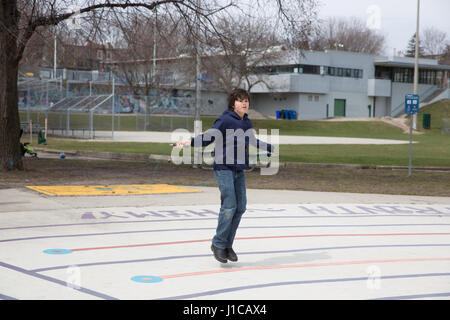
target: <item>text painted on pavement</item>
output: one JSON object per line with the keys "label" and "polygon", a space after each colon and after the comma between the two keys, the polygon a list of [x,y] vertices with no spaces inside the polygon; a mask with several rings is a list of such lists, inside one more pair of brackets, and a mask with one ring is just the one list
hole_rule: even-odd
{"label": "text painted on pavement", "polygon": [[[264,208],[250,207],[246,209],[245,217],[285,216],[302,216],[306,217],[335,216],[384,216],[388,215],[395,216],[450,216],[450,206],[442,205],[370,205],[366,204],[362,205],[357,204],[353,205],[333,205],[325,204],[321,205],[303,204],[301,205],[281,205],[274,208]],[[104,209],[97,211],[94,210],[83,212],[81,216],[82,219],[140,219],[195,218],[208,218],[217,217],[219,214],[218,206],[215,210],[210,206],[208,207],[187,209],[175,208],[169,210],[165,209],[152,209],[148,207],[144,208],[123,209]]]}

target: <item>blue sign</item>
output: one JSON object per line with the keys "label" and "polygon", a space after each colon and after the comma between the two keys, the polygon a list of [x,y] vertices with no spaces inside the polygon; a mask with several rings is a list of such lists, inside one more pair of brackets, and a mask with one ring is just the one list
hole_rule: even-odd
{"label": "blue sign", "polygon": [[409,94],[405,96],[405,113],[409,115],[416,114],[419,112],[419,95],[415,94]]}

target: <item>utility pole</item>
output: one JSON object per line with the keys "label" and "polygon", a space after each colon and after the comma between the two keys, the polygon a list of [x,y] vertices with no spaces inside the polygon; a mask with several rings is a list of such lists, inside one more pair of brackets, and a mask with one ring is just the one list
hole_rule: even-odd
{"label": "utility pole", "polygon": [[112,79],[112,141],[114,141],[114,134],[115,116],[115,78],[113,73],[111,71]]}
{"label": "utility pole", "polygon": [[[201,81],[200,68],[201,64],[200,53],[199,54],[200,49],[199,40],[198,41],[199,33],[199,15],[197,11],[196,19],[195,40],[194,39],[195,46],[194,51],[195,49],[196,61],[195,59],[196,69],[196,82],[195,86],[196,90],[195,101],[195,108],[194,131],[194,137],[197,137],[201,132],[201,128],[202,128],[200,116],[201,94]],[[197,165],[201,165],[202,160],[201,157],[201,148],[194,148],[194,167],[197,167]],[[199,10],[199,0],[197,0],[197,10]]]}
{"label": "utility pole", "polygon": [[56,30],[56,26],[54,26],[54,64],[53,68],[54,70],[53,75],[53,79],[57,80],[56,79],[57,58],[57,45]]}
{"label": "utility pole", "polygon": [[157,7],[155,7],[155,15],[153,29],[153,71],[152,69],[153,73],[152,80],[155,84],[156,72],[156,45],[157,45],[156,41],[156,37],[157,33],[156,34],[157,22]]}
{"label": "utility pole", "polygon": [[[419,58],[419,28],[420,6],[420,0],[417,0],[417,21],[416,26],[415,57],[414,78],[414,89],[413,93],[418,95],[418,89],[419,69],[419,62],[418,64]],[[413,124],[413,129],[417,131],[417,114],[413,114],[415,115],[412,115],[411,120]]]}
{"label": "utility pole", "polygon": [[195,119],[194,132],[196,136],[201,133],[200,130],[201,130],[200,119],[200,115],[201,93],[201,80],[200,67],[201,61],[200,56],[198,52],[198,47],[197,45],[196,56],[196,81],[195,110]]}

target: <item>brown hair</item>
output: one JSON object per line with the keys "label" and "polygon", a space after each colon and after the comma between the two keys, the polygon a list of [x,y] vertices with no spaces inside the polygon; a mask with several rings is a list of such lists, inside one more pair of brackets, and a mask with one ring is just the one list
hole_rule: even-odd
{"label": "brown hair", "polygon": [[236,100],[240,100],[247,99],[250,103],[250,95],[247,91],[243,89],[237,88],[232,91],[228,97],[228,109],[230,110],[234,110],[234,105]]}

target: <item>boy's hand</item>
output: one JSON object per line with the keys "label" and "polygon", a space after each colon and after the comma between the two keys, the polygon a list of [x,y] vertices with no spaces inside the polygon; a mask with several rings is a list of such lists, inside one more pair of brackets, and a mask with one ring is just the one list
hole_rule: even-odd
{"label": "boy's hand", "polygon": [[174,143],[174,147],[177,148],[182,148],[186,146],[189,146],[191,143],[191,141],[178,141],[175,145]]}

